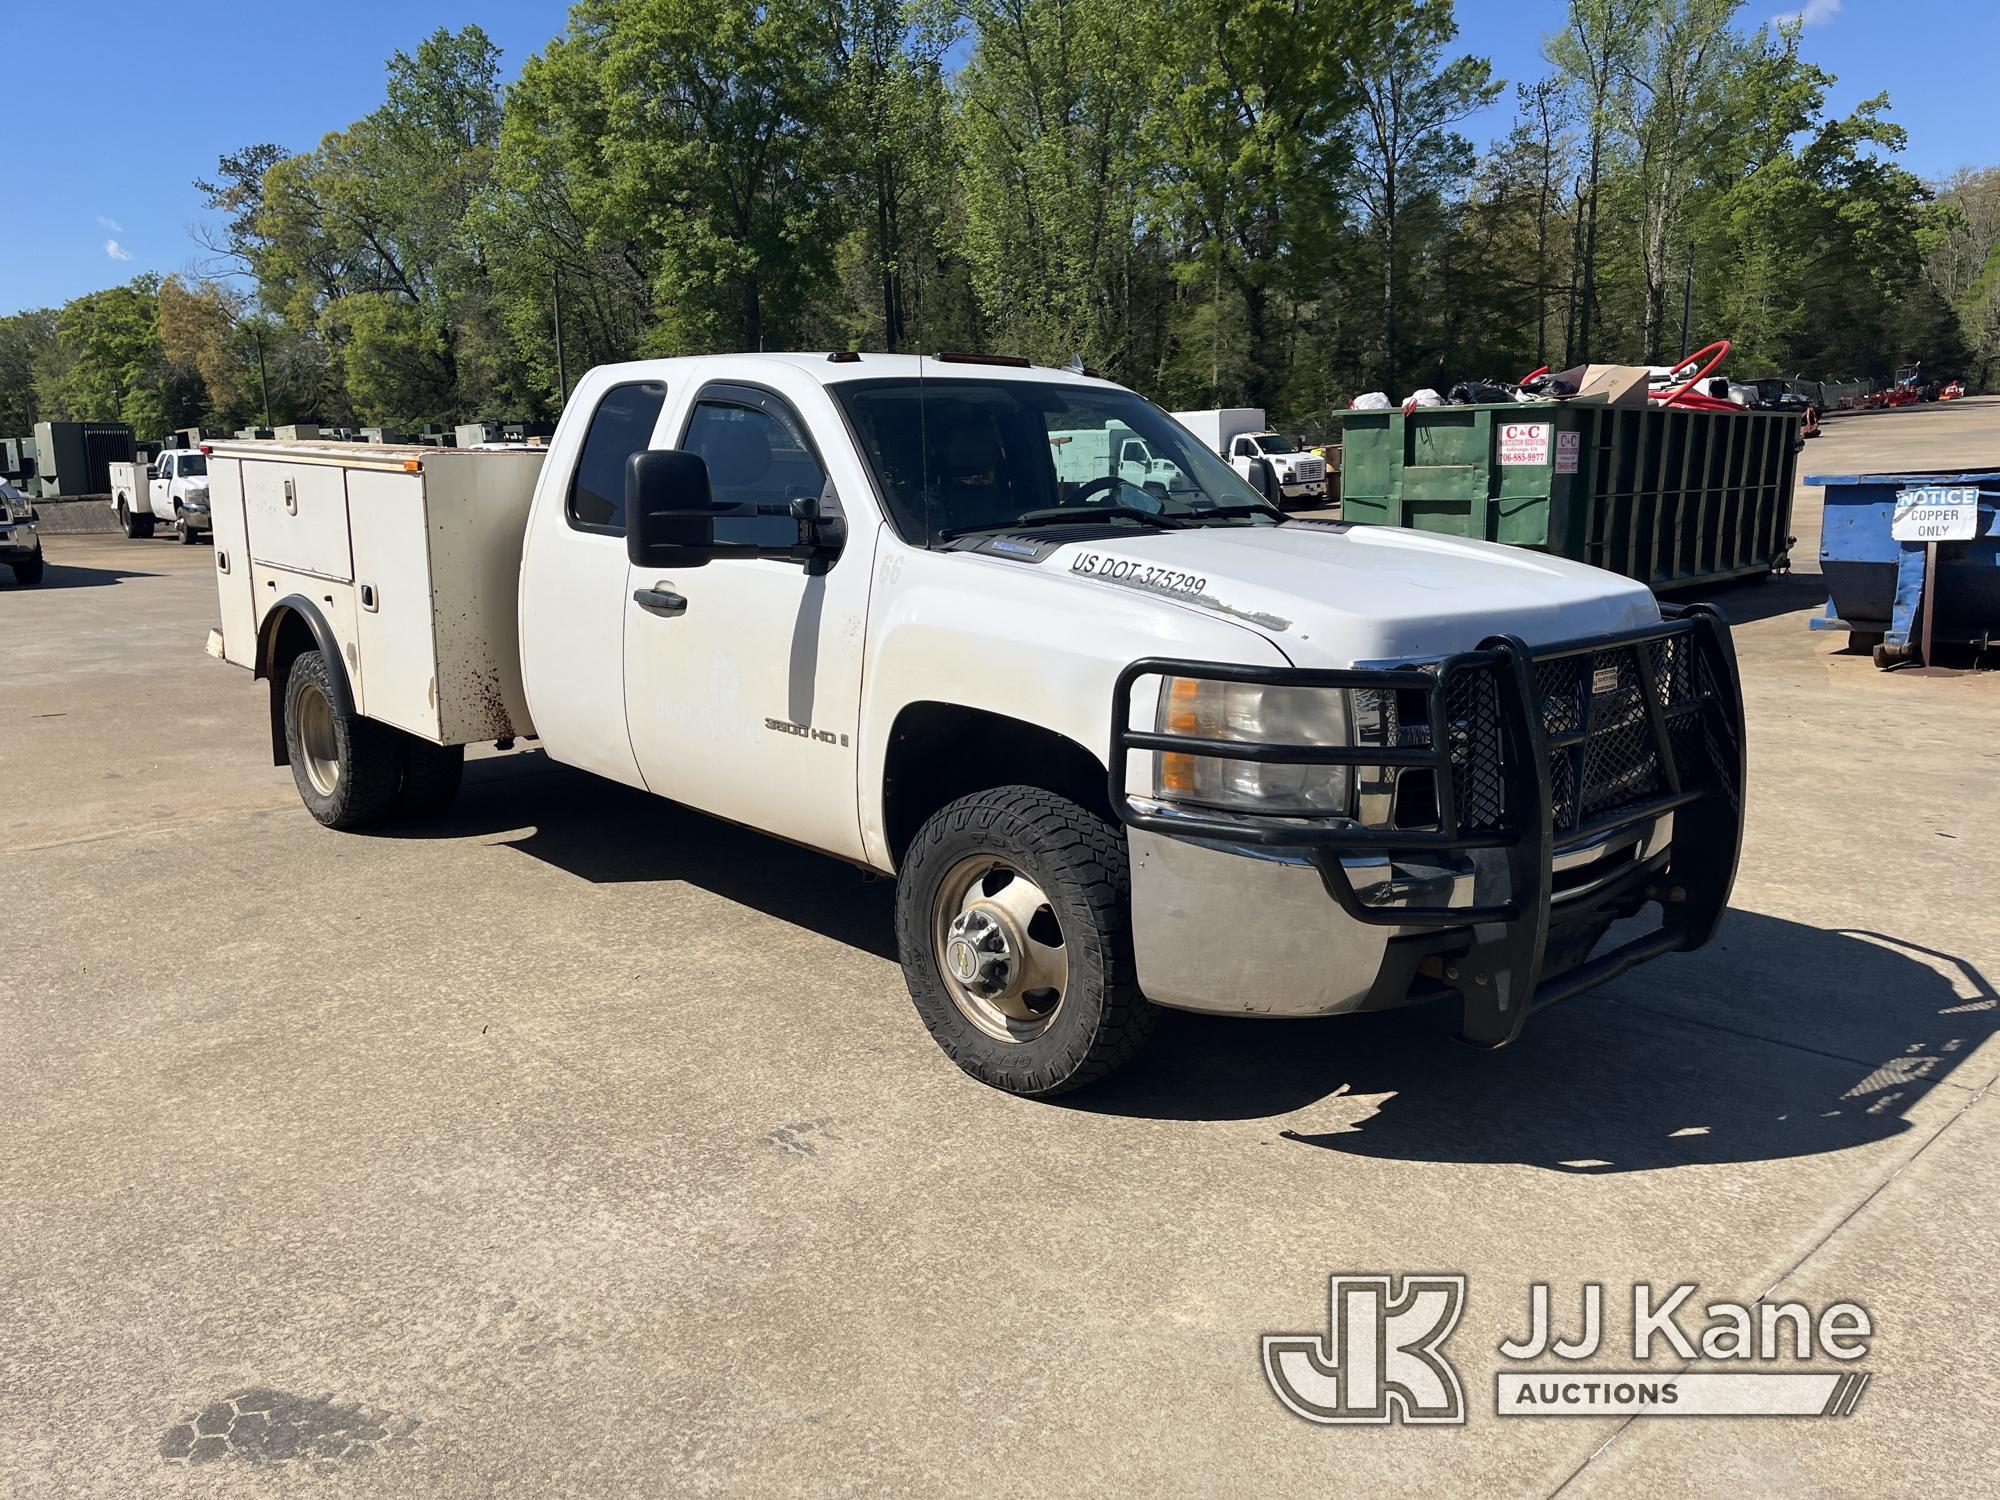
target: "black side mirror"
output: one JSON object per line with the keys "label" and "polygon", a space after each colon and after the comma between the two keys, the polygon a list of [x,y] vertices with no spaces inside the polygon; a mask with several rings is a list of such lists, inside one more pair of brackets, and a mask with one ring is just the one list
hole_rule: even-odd
{"label": "black side mirror", "polygon": [[707,466],[702,457],[680,450],[646,450],[629,456],[625,471],[625,513],[628,559],[637,566],[685,568],[703,566],[715,556],[715,514]]}

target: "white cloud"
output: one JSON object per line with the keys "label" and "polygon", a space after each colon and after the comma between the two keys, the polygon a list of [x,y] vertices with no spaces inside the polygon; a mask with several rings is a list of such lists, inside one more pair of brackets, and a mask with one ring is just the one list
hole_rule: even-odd
{"label": "white cloud", "polygon": [[130,261],[133,257],[131,252],[121,245],[117,239],[113,238],[105,240],[104,247],[105,254],[114,261]]}
{"label": "white cloud", "polygon": [[122,233],[122,226],[116,219],[103,215],[98,215],[96,221],[99,226],[116,233]]}
{"label": "white cloud", "polygon": [[1783,13],[1773,18],[1772,23],[1774,27],[1782,23],[1797,22],[1806,27],[1827,23],[1842,12],[1844,0],[1807,0],[1800,9]]}

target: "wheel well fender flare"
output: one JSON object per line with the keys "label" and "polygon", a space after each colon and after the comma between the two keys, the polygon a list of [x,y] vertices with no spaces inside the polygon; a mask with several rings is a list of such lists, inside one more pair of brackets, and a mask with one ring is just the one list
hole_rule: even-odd
{"label": "wheel well fender flare", "polygon": [[[317,648],[327,666],[328,694],[335,713],[353,716],[356,710],[346,665],[337,637],[319,607],[307,597],[293,593],[278,600],[265,616],[259,630],[253,677],[271,681],[270,711],[274,765],[289,764],[284,722],[284,689],[291,661],[306,649]],[[294,621],[300,622],[313,640],[313,648],[301,646]]]}
{"label": "wheel well fender flare", "polygon": [[925,817],[960,796],[997,785],[1027,783],[1069,798],[1110,818],[1106,768],[1101,754],[1057,730],[1004,711],[922,698],[905,704],[898,712],[881,769],[882,817],[892,859],[899,865],[908,843]]}

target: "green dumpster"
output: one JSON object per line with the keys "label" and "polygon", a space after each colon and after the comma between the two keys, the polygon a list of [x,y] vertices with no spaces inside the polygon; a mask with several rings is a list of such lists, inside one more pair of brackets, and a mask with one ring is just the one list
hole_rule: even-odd
{"label": "green dumpster", "polygon": [[1344,412],[1342,516],[1352,522],[1396,525],[1535,548],[1601,566],[1665,591],[1773,571],[1788,566],[1790,509],[1799,438],[1799,417],[1786,413],[1697,411],[1650,403],[1644,408],[1550,402]]}

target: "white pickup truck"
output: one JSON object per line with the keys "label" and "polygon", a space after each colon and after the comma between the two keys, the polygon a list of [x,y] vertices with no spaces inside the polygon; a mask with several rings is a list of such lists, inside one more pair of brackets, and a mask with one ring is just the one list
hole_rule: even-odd
{"label": "white pickup truck", "polygon": [[109,465],[110,502],[128,539],[152,537],[157,522],[173,526],[184,544],[193,544],[210,529],[209,484],[206,453],[201,450],[165,450],[151,464],[122,462]]}
{"label": "white pickup truck", "polygon": [[[724,355],[600,367],[579,383],[546,453],[217,442],[209,449],[222,625],[209,649],[270,682],[272,748],[316,818],[336,829],[439,810],[455,789],[466,742],[538,738],[549,757],[897,877],[897,934],[910,995],[937,1042],[972,1076],[1023,1095],[1051,1095],[1100,1077],[1135,1052],[1159,1007],[1302,1017],[1452,997],[1469,1041],[1504,1044],[1530,1012],[1660,954],[1707,942],[1729,898],[1741,835],[1744,727],[1730,634],[1712,609],[1662,610],[1639,583],[1535,552],[1398,529],[1285,518],[1168,416],[1116,384],[989,356]],[[1062,480],[1049,433],[1129,429],[1188,481],[1163,499],[1114,475]],[[1612,923],[1655,906],[1645,930],[1597,953]]]}
{"label": "white pickup truck", "polygon": [[1164,501],[1172,490],[1185,487],[1181,470],[1172,462],[1156,457],[1138,435],[1114,424],[1108,427],[1049,433],[1058,483],[1085,484],[1103,475],[1115,475],[1130,487],[1146,491]]}
{"label": "white pickup truck", "polygon": [[1232,469],[1276,507],[1290,503],[1308,506],[1323,504],[1327,495],[1326,460],[1269,428],[1263,409],[1243,408],[1176,412],[1173,417],[1198,436],[1208,449],[1224,459]]}

